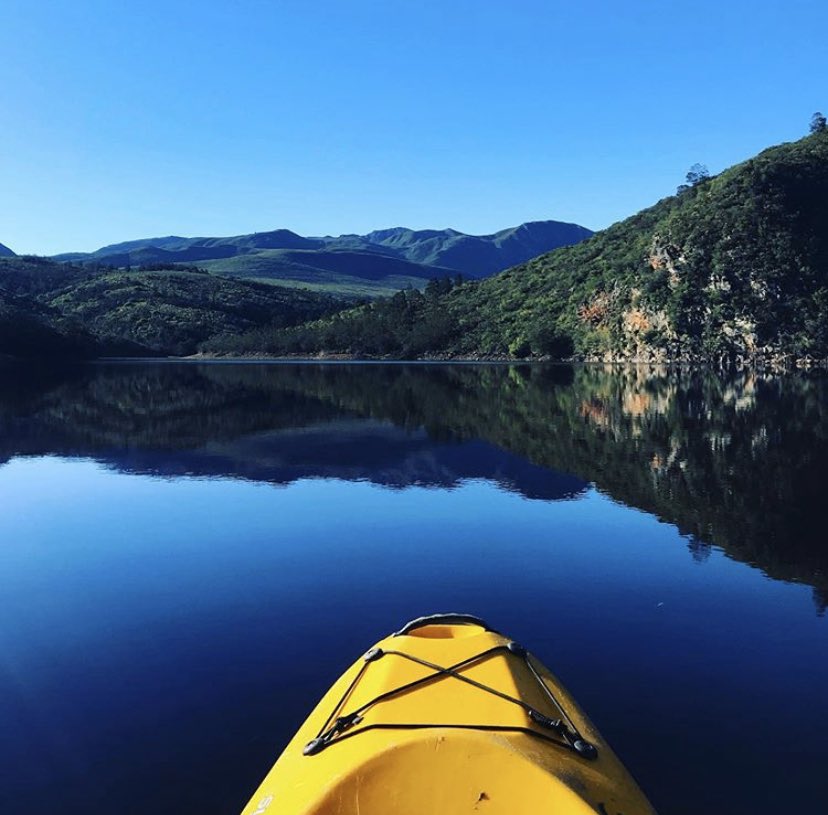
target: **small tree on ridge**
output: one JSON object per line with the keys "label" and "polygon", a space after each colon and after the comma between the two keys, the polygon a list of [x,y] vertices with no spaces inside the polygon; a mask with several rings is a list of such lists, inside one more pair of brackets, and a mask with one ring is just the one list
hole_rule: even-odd
{"label": "small tree on ridge", "polygon": [[698,163],[692,165],[686,175],[686,182],[677,188],[677,193],[681,193],[691,188],[710,178],[710,173],[706,165]]}

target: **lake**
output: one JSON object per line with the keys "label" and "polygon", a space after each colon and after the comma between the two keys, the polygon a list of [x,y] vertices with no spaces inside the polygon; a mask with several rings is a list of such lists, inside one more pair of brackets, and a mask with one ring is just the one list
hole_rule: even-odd
{"label": "lake", "polygon": [[828,537],[824,531],[828,493],[828,375],[715,374],[686,370],[550,365],[124,363],[51,370],[0,368],[0,812],[237,814],[326,687],[369,645],[413,617],[437,611],[468,611],[524,643],[567,684],[662,814],[828,811]]}

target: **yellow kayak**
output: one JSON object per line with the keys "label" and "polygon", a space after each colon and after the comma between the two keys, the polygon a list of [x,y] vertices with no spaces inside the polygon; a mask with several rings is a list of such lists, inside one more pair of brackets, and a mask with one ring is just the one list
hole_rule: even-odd
{"label": "yellow kayak", "polygon": [[557,679],[524,648],[468,614],[440,614],[414,620],[370,649],[333,685],[290,742],[243,811],[243,815],[448,815],[465,812],[486,815],[581,815],[640,815],[655,813],[646,798],[605,741]]}

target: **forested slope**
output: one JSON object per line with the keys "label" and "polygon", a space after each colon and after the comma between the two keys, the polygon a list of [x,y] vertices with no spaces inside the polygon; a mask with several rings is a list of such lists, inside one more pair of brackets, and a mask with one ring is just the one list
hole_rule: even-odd
{"label": "forested slope", "polygon": [[343,307],[343,301],[312,292],[232,279],[205,273],[193,267],[134,271],[92,268],[29,257],[0,258],[0,355],[50,358],[54,356],[153,355],[190,354],[210,338],[248,331],[257,327],[280,328],[319,317]]}

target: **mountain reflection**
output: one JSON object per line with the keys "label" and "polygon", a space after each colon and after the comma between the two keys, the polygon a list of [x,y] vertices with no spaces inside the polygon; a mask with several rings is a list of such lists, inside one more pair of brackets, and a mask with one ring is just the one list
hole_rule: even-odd
{"label": "mountain reflection", "polygon": [[615,499],[651,513],[679,528],[695,560],[704,561],[712,544],[776,577],[810,583],[822,611],[828,601],[828,554],[820,509],[828,468],[828,380],[820,374],[769,375],[744,373],[723,377],[706,372],[670,369],[492,365],[226,364],[131,363],[46,372],[9,367],[0,371],[0,462],[20,455],[88,456],[124,472],[229,477],[281,484],[308,477],[363,480],[393,488],[420,486],[450,488],[468,479],[487,478],[528,498],[552,500],[576,497],[592,483]]}
{"label": "mountain reflection", "polygon": [[167,476],[215,476],[234,477],[277,484],[287,484],[301,478],[334,478],[353,481],[366,481],[390,488],[420,486],[450,489],[469,479],[488,479],[496,482],[503,488],[533,499],[555,500],[573,498],[589,486],[583,479],[539,467],[485,442],[471,441],[452,444],[432,441],[425,431],[404,431],[385,421],[348,419],[303,427],[262,432],[227,441],[214,441],[194,450],[180,450],[165,454],[157,450],[131,450],[125,455],[109,454],[103,458],[122,471]]}

